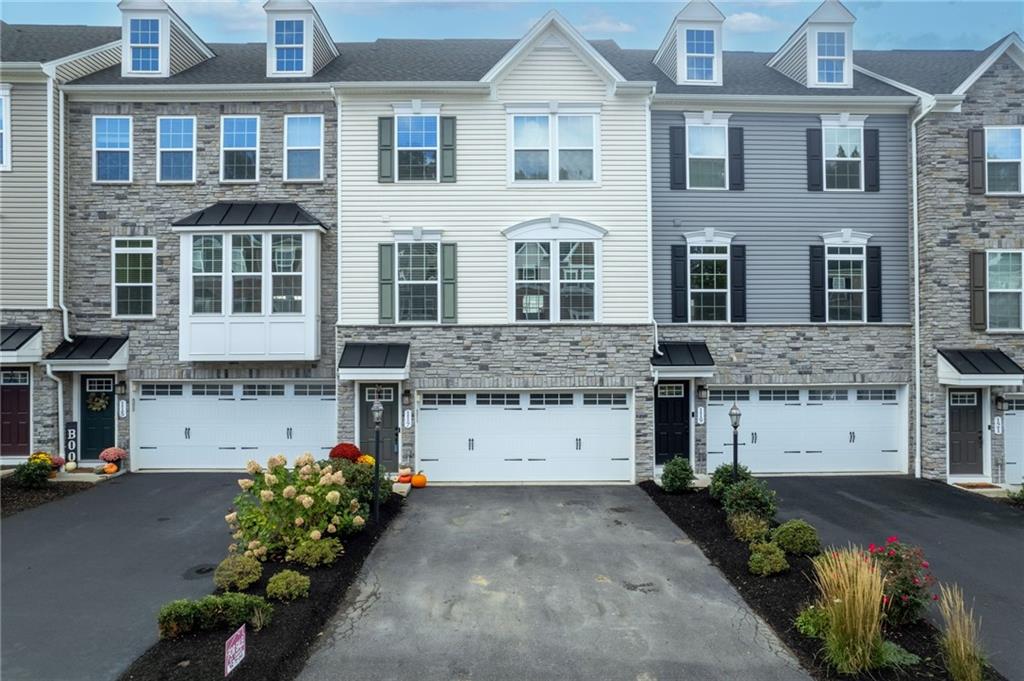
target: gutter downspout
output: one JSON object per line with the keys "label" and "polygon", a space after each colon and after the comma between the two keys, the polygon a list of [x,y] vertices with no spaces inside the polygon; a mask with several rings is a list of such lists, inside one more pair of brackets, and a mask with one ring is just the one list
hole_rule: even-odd
{"label": "gutter downspout", "polygon": [[55,375],[53,372],[51,363],[46,363],[46,375],[57,384],[58,423],[59,424],[58,433],[59,452],[62,456],[65,451],[65,433],[63,417],[64,409],[63,380]]}
{"label": "gutter downspout", "polygon": [[[647,225],[648,293],[647,299],[648,303],[648,313],[653,329],[654,353],[658,356],[663,356],[660,346],[658,324],[654,314],[653,305],[653,207],[652,203],[653,183],[651,168],[652,122],[652,113],[653,93],[646,98],[646,128],[645,133],[647,178],[646,189],[647,213],[646,217]],[[658,380],[657,371],[652,371],[656,384]]]}
{"label": "gutter downspout", "polygon": [[58,218],[59,230],[59,261],[58,266],[59,278],[58,305],[62,315],[63,338],[71,343],[69,315],[69,311],[65,303],[65,199],[66,176],[65,159],[65,96],[62,88],[58,85],[58,93],[60,97],[59,108],[59,163],[60,167],[59,184],[59,214]]}
{"label": "gutter downspout", "polygon": [[918,191],[917,134],[917,124],[937,105],[934,97],[929,96],[926,98],[922,97],[922,111],[911,123],[912,198],[912,225],[914,280],[914,351],[915,397],[914,401],[915,435],[915,459],[914,472],[916,479],[922,476],[922,445],[921,440],[922,428],[921,419],[922,407],[921,386],[922,360],[920,318],[921,295],[920,270]]}

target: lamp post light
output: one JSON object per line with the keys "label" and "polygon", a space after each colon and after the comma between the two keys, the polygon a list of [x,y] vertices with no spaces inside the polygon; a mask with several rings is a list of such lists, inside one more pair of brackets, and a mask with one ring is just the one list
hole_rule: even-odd
{"label": "lamp post light", "polygon": [[733,482],[737,481],[739,477],[738,470],[738,429],[740,425],[741,412],[735,400],[734,403],[728,412],[733,430]]}
{"label": "lamp post light", "polygon": [[380,479],[380,430],[384,407],[380,400],[381,388],[378,386],[375,391],[375,395],[374,400],[371,406],[371,413],[373,418],[375,433],[374,474],[373,500],[372,513],[372,520],[375,524],[379,522],[379,501]]}

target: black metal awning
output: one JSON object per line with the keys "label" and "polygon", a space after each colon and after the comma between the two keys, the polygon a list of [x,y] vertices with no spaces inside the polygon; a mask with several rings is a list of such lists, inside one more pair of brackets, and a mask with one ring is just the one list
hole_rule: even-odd
{"label": "black metal awning", "polygon": [[37,334],[42,330],[42,326],[26,326],[4,325],[0,327],[0,351],[5,352],[16,352],[24,346]]}
{"label": "black metal awning", "polygon": [[84,335],[73,337],[71,341],[63,340],[56,349],[47,355],[46,359],[55,363],[94,363],[100,365],[110,362],[119,356],[128,340],[128,336],[113,336]]}
{"label": "black metal awning", "polygon": [[1024,369],[1002,351],[997,349],[938,349],[939,354],[961,375],[1024,375]]}
{"label": "black metal awning", "polygon": [[406,343],[369,343],[347,342],[344,346],[339,363],[339,378],[343,380],[403,380],[409,377],[409,367],[410,345]]}
{"label": "black metal awning", "polygon": [[712,377],[715,363],[706,344],[702,342],[665,342],[658,345],[650,360],[652,371],[656,378],[707,378]]}
{"label": "black metal awning", "polygon": [[205,227],[220,226],[243,227],[276,226],[318,226],[327,230],[326,225],[294,202],[219,202],[195,212],[173,223],[173,227]]}

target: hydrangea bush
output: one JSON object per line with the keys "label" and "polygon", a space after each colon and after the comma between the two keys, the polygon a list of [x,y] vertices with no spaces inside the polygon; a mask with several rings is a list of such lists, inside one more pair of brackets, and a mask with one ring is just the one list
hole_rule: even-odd
{"label": "hydrangea bush", "polygon": [[883,601],[886,607],[886,618],[890,623],[898,625],[916,621],[921,618],[930,600],[937,599],[930,592],[936,580],[929,570],[930,564],[925,559],[923,550],[919,547],[902,544],[896,536],[889,536],[884,545],[869,544],[868,552],[880,569],[885,579]]}

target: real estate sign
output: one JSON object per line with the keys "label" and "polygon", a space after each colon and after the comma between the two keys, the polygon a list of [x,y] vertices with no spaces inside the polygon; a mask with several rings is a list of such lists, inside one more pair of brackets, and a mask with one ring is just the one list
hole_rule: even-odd
{"label": "real estate sign", "polygon": [[226,640],[225,645],[224,670],[224,676],[227,677],[241,662],[245,658],[246,646],[245,634],[246,626],[244,623],[239,629]]}

